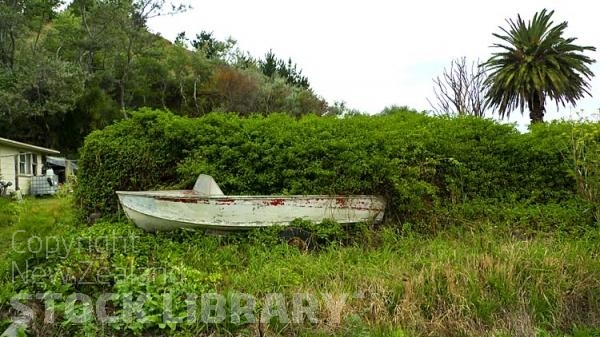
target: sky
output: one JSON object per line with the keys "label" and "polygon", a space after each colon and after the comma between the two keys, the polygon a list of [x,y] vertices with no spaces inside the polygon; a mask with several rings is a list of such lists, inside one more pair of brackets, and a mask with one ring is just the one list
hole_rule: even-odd
{"label": "sky", "polygon": [[[544,8],[555,10],[554,23],[568,21],[565,37],[578,37],[577,44],[600,48],[600,29],[597,6],[592,0],[566,0],[440,1],[427,0],[407,1],[375,0],[366,1],[316,0],[291,1],[263,0],[225,0],[211,1],[187,0],[193,8],[185,13],[154,18],[149,21],[149,29],[172,41],[179,32],[186,32],[189,38],[203,30],[211,31],[218,40],[231,37],[237,41],[237,46],[255,57],[262,57],[271,49],[281,59],[291,58],[309,80],[314,91],[330,103],[343,100],[348,107],[372,114],[392,105],[405,105],[418,110],[432,110],[427,98],[434,100],[433,79],[441,74],[453,59],[465,56],[469,60],[487,60],[493,51],[491,44],[496,42],[491,33],[500,33],[499,26],[507,27],[506,19],[516,18],[519,13],[525,20]],[[594,62],[592,69],[596,76],[591,83],[591,97],[580,100],[576,107],[570,106],[558,110],[553,102],[547,103],[547,120],[563,117],[592,116],[597,119],[600,113],[600,65]],[[512,113],[510,121],[522,126],[528,124],[528,112],[523,116],[517,111]],[[600,62],[600,51],[586,54]]]}

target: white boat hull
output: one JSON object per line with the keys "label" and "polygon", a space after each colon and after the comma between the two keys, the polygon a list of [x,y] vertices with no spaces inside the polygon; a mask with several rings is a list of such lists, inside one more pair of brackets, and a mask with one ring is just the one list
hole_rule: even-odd
{"label": "white boat hull", "polygon": [[177,191],[117,192],[123,209],[128,217],[138,226],[147,231],[165,231],[179,228],[200,229],[212,229],[220,231],[242,230],[275,225],[288,225],[296,219],[320,222],[326,219],[332,219],[341,224],[364,222],[380,222],[383,218],[385,201],[382,197],[361,195],[355,196],[242,196],[202,195],[190,190]]}

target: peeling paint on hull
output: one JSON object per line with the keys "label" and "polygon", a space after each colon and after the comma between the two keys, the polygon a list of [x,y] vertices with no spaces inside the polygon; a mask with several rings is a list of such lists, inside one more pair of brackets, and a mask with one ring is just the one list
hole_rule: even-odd
{"label": "peeling paint on hull", "polygon": [[342,224],[362,222],[378,222],[383,219],[385,201],[382,197],[365,195],[351,196],[328,196],[324,195],[302,196],[226,196],[222,195],[206,196],[187,190],[174,191],[117,192],[122,206],[128,217],[138,226],[148,231],[164,231],[178,228],[228,230],[243,230],[274,225],[287,225],[295,219],[300,219],[319,222],[325,219],[332,219]]}

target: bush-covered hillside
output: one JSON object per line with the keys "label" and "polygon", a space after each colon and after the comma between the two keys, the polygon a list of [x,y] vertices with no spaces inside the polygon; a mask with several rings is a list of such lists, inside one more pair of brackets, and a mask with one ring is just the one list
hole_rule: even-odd
{"label": "bush-covered hillside", "polygon": [[[312,113],[323,114],[327,109],[327,103],[310,88],[309,80],[291,59],[283,60],[270,51],[264,55],[252,55],[239,49],[233,39],[219,40],[209,31],[190,32],[189,37],[182,33],[173,43],[150,31],[146,24],[151,18],[168,14],[176,14],[186,10],[186,5],[173,7],[163,0],[138,0],[116,1],[94,0],[57,1],[19,0],[0,3],[0,136],[58,149],[64,154],[75,155],[87,134],[128,116],[130,110],[145,107],[167,109],[179,115],[198,116],[213,111],[234,112],[243,115],[259,112],[285,111],[293,115]],[[189,1],[174,1],[172,5]]]}
{"label": "bush-covered hillside", "polygon": [[[515,205],[515,217],[526,222],[533,217],[552,217],[553,212],[561,212],[561,205],[568,204],[573,211],[569,218],[574,223],[592,223],[593,208],[589,207],[594,198],[580,193],[577,182],[583,178],[592,183],[593,175],[574,174],[576,165],[588,165],[586,169],[593,170],[589,146],[596,137],[594,124],[557,123],[535,126],[529,133],[521,134],[512,126],[477,118],[432,117],[408,111],[400,111],[382,116],[358,116],[343,118],[309,116],[296,119],[285,115],[256,116],[247,118],[215,113],[197,119],[181,117],[165,112],[145,109],[137,112],[131,118],[91,134],[86,140],[81,152],[80,175],[77,198],[87,212],[101,211],[105,215],[115,212],[117,203],[115,190],[138,190],[191,187],[199,173],[212,174],[226,194],[379,194],[389,198],[388,219],[412,222],[426,222],[432,228],[445,225],[454,218],[453,212],[459,207],[467,208],[465,214],[494,217],[493,205],[499,201]],[[520,213],[519,207],[538,204],[539,214]]]}

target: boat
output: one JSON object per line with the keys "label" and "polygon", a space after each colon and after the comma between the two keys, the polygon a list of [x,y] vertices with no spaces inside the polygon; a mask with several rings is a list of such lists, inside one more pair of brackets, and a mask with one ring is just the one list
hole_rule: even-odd
{"label": "boat", "polygon": [[247,230],[255,228],[277,225],[285,226],[298,219],[319,223],[328,218],[342,224],[365,222],[374,223],[382,221],[386,204],[385,199],[379,196],[363,195],[288,195],[230,196],[224,195],[220,188],[211,176],[202,174],[198,178],[192,190],[138,191],[117,191],[120,203],[127,217],[139,227],[149,232],[174,230],[179,228],[192,229],[206,229],[218,231]]}

